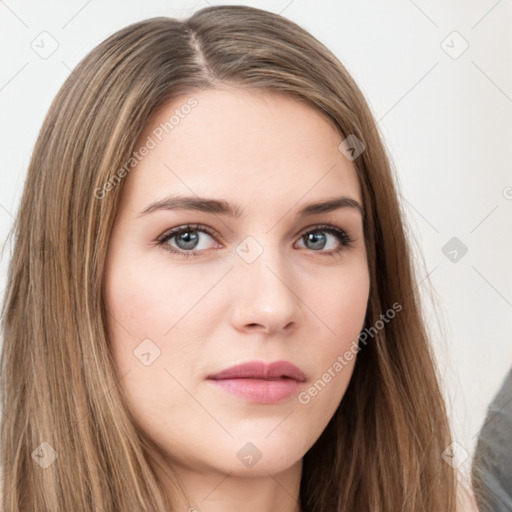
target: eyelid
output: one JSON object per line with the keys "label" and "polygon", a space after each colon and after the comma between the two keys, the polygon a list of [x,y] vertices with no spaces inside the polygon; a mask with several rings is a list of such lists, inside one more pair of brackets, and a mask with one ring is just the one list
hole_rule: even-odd
{"label": "eyelid", "polygon": [[[335,256],[344,250],[349,249],[357,239],[350,236],[346,230],[331,224],[316,224],[312,224],[301,229],[294,237],[299,237],[299,241],[307,233],[318,231],[325,231],[335,236],[338,240],[340,247],[329,251],[310,251],[312,252],[327,256]],[[220,237],[215,230],[205,225],[201,224],[190,223],[175,227],[166,231],[157,237],[155,243],[160,246],[164,246],[165,242],[186,231],[194,231],[203,232],[207,234],[216,241]],[[184,257],[199,256],[206,250],[196,250],[186,251],[170,246],[164,249],[171,253]]]}
{"label": "eyelid", "polygon": [[183,225],[172,228],[159,235],[155,241],[162,244],[169,239],[179,234],[188,230],[195,231],[205,232],[213,238],[218,236],[216,232],[212,229],[202,224],[183,224]]}
{"label": "eyelid", "polygon": [[[324,231],[334,235],[338,240],[341,243],[342,247],[340,250],[347,249],[352,247],[357,238],[351,236],[346,229],[341,228],[332,224],[314,224],[307,227],[300,231],[299,238],[310,232],[320,231]],[[338,250],[333,250],[331,251],[311,251],[314,252],[318,252],[321,254],[335,254]]]}

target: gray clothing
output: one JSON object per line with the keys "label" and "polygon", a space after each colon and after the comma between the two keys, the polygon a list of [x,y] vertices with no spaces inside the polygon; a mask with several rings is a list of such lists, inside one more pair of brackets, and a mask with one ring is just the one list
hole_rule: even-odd
{"label": "gray clothing", "polygon": [[472,479],[476,498],[480,512],[512,512],[512,368],[488,409],[486,417],[478,439],[472,466]]}

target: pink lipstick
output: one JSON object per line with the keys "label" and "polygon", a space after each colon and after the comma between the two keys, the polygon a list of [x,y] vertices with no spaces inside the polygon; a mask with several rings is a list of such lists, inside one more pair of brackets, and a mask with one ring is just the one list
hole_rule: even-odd
{"label": "pink lipstick", "polygon": [[294,365],[286,361],[277,361],[270,363],[259,361],[251,361],[246,363],[233,366],[213,375],[208,376],[207,380],[227,392],[257,403],[268,404],[280,402],[296,394],[306,378],[305,374]]}

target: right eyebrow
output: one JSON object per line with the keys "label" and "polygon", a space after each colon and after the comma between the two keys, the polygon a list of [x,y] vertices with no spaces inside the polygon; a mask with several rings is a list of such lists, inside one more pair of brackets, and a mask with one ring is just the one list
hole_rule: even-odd
{"label": "right eyebrow", "polygon": [[209,213],[226,215],[237,218],[241,216],[242,212],[239,207],[231,204],[224,200],[210,199],[190,196],[186,197],[182,196],[170,196],[147,206],[138,216],[145,215],[158,210],[194,210]]}

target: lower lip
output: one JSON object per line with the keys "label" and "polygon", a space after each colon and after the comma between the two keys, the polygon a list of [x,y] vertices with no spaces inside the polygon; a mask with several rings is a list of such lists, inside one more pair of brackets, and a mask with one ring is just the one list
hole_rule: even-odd
{"label": "lower lip", "polygon": [[211,382],[220,387],[225,391],[256,403],[268,404],[280,402],[289,398],[294,394],[298,393],[301,383],[293,379],[285,378],[273,380],[269,380],[252,378],[235,378],[233,379],[207,379]]}

